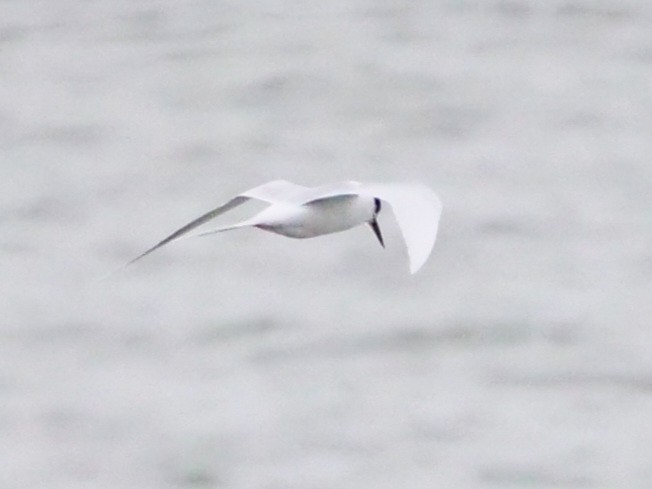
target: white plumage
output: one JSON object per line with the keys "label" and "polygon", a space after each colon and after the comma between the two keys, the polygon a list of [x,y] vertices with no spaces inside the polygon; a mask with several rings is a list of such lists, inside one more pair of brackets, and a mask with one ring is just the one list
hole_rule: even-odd
{"label": "white plumage", "polygon": [[419,184],[367,184],[351,181],[311,188],[300,186],[284,180],[275,180],[246,191],[234,197],[224,204],[201,216],[173,233],[128,263],[129,265],[168,243],[181,237],[198,227],[251,199],[271,204],[254,216],[238,223],[199,234],[206,235],[244,227],[254,227],[292,238],[309,238],[346,230],[365,223],[371,227],[380,243],[385,246],[376,218],[384,202],[391,207],[405,241],[410,262],[410,270],[412,274],[420,269],[429,256],[435,241],[442,207],[438,198],[429,188]]}

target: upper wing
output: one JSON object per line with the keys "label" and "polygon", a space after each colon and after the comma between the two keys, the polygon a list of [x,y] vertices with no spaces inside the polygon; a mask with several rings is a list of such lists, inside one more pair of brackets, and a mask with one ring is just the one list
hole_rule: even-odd
{"label": "upper wing", "polygon": [[307,190],[307,188],[284,180],[275,180],[243,192],[222,205],[208,212],[174,232],[126,264],[127,266],[137,261],[161,247],[174,240],[179,238],[201,225],[238,206],[251,199],[258,200],[272,204],[286,201],[293,198],[293,196]]}
{"label": "upper wing", "polygon": [[427,187],[421,184],[360,184],[359,193],[369,195],[380,199],[390,205],[400,228],[406,245],[410,262],[410,270],[412,274],[418,271],[428,258],[435,243],[442,206],[441,202],[435,193]]}
{"label": "upper wing", "polygon": [[315,201],[328,199],[345,195],[359,195],[362,184],[355,181],[346,181],[315,187],[305,188],[300,192],[294,193],[293,203],[298,204],[307,204]]}
{"label": "upper wing", "polygon": [[310,190],[308,187],[301,186],[285,180],[275,180],[238,194],[241,196],[266,202],[271,204],[292,201],[294,196]]}

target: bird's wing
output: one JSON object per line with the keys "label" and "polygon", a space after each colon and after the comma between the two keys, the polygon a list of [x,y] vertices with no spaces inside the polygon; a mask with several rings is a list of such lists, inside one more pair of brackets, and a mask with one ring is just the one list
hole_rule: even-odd
{"label": "bird's wing", "polygon": [[354,181],[346,181],[337,183],[329,184],[317,187],[311,187],[305,188],[301,191],[294,194],[292,201],[293,204],[302,205],[312,203],[317,201],[326,200],[331,198],[349,195],[359,195],[360,193],[361,183]]}
{"label": "bird's wing", "polygon": [[295,195],[300,194],[310,189],[304,186],[298,185],[285,180],[275,180],[250,189],[238,195],[241,196],[266,202],[271,204],[291,201]]}
{"label": "bird's wing", "polygon": [[137,261],[161,247],[176,239],[181,237],[190,231],[251,199],[262,201],[272,204],[281,202],[285,202],[293,198],[294,195],[306,191],[308,188],[283,180],[275,180],[253,188],[242,193],[234,197],[224,204],[204,214],[171,234],[126,264],[127,266]]}
{"label": "bird's wing", "polygon": [[410,264],[410,272],[414,273],[419,270],[428,258],[435,243],[442,206],[438,197],[431,189],[421,184],[361,184],[359,193],[369,195],[380,199],[390,205],[403,236],[407,248]]}
{"label": "bird's wing", "polygon": [[434,192],[422,184],[361,183],[350,181],[307,190],[304,195],[309,196],[303,204],[344,195],[365,195],[380,199],[390,205],[403,236],[408,252],[411,273],[418,271],[428,258],[435,243],[442,206],[440,200]]}

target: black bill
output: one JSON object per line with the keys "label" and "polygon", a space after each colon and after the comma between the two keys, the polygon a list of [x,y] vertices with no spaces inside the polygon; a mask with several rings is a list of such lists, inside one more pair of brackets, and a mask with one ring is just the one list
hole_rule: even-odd
{"label": "black bill", "polygon": [[369,225],[372,229],[375,235],[383,248],[385,247],[383,237],[380,229],[376,219],[374,218],[373,220],[368,222]]}

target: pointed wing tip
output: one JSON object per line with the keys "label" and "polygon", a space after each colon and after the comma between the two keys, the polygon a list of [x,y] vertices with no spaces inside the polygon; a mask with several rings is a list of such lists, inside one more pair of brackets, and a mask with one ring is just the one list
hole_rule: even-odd
{"label": "pointed wing tip", "polygon": [[129,261],[125,263],[122,267],[122,268],[126,268],[135,263],[139,261],[148,255],[155,251],[163,245],[157,245],[153,247],[142,253],[136,257]]}
{"label": "pointed wing tip", "polygon": [[411,249],[408,245],[408,255],[410,266],[410,273],[413,274],[417,273],[425,264],[429,259],[433,251],[437,236],[438,226],[436,224],[432,237],[432,241],[427,247],[417,250]]}
{"label": "pointed wing tip", "polygon": [[423,266],[425,264],[425,260],[421,262],[419,262],[414,263],[410,262],[409,270],[410,268],[410,274],[413,275],[417,273]]}

